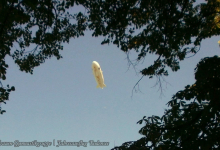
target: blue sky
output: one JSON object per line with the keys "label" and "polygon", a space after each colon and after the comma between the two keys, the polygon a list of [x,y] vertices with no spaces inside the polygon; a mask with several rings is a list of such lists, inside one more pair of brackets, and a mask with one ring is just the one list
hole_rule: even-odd
{"label": "blue sky", "polygon": [[[161,116],[167,107],[166,103],[170,100],[171,96],[188,84],[194,83],[194,69],[201,58],[208,56],[219,55],[218,37],[213,37],[202,42],[201,50],[196,56],[187,59],[180,63],[181,69],[174,73],[170,71],[169,76],[165,78],[169,84],[163,83],[164,89],[162,98],[160,95],[159,86],[153,87],[156,83],[156,79],[149,79],[146,77],[142,79],[139,85],[141,92],[133,93],[133,97],[131,97],[133,88],[136,83],[141,77],[138,72],[153,61],[154,56],[150,55],[146,57],[143,63],[139,63],[135,71],[132,67],[128,68],[128,64],[127,55],[114,45],[101,45],[102,38],[96,38],[91,36],[91,32],[86,32],[85,36],[77,39],[72,39],[69,44],[65,44],[62,53],[63,59],[57,60],[54,58],[48,60],[43,64],[35,69],[33,75],[28,74],[20,71],[10,58],[5,59],[9,64],[9,68],[7,72],[7,80],[3,82],[4,86],[8,85],[15,85],[16,91],[11,93],[10,98],[6,105],[2,104],[1,107],[7,111],[1,118],[0,138],[1,142],[13,142],[18,139],[21,142],[30,142],[36,140],[40,142],[48,141],[51,142],[59,140],[70,142],[78,142],[81,140],[87,142],[91,140],[105,142],[110,142],[109,146],[95,146],[79,147],[73,146],[65,147],[57,147],[53,146],[45,147],[16,147],[12,146],[4,147],[5,150],[24,149],[45,149],[49,150],[55,148],[61,150],[78,149],[101,150],[108,150],[125,142],[129,141],[136,140],[142,137],[138,132],[143,125],[135,124],[144,116],[159,115]],[[98,61],[102,69],[105,81],[107,87],[103,89],[97,89],[95,80],[91,70],[92,61]],[[130,54],[131,59],[135,59],[138,53],[132,52]]]}

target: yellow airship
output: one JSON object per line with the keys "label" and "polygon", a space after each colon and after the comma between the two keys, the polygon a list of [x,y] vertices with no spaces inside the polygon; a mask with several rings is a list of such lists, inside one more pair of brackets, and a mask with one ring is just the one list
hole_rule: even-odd
{"label": "yellow airship", "polygon": [[93,60],[92,65],[93,74],[97,83],[97,88],[102,88],[102,89],[107,86],[104,84],[104,79],[102,71],[100,66],[98,62],[94,61]]}

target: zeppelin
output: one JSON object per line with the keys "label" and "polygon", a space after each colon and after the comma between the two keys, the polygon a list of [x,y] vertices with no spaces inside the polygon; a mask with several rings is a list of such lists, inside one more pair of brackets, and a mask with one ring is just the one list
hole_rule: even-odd
{"label": "zeppelin", "polygon": [[107,86],[104,84],[104,79],[102,71],[100,66],[98,62],[94,61],[93,60],[92,65],[93,74],[97,83],[97,88],[102,88],[102,89]]}

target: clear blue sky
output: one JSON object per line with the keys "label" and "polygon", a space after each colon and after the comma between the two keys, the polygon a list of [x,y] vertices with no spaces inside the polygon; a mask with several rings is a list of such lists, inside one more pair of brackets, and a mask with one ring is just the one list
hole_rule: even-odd
{"label": "clear blue sky", "polygon": [[[16,91],[11,93],[10,98],[6,105],[2,104],[2,108],[8,112],[0,116],[1,123],[0,134],[0,138],[1,142],[13,142],[18,139],[21,142],[30,142],[36,140],[40,142],[48,141],[51,142],[59,140],[70,142],[78,142],[82,140],[87,143],[90,140],[105,142],[110,142],[110,146],[105,146],[95,147],[88,144],[86,148],[73,146],[65,147],[57,147],[53,146],[45,147],[23,147],[15,148],[14,146],[2,147],[6,150],[45,149],[49,150],[55,148],[61,150],[78,149],[101,150],[108,150],[125,142],[129,141],[136,140],[142,137],[138,132],[143,125],[136,124],[143,116],[162,115],[167,106],[165,104],[170,100],[171,96],[188,84],[194,83],[194,69],[201,58],[208,56],[218,55],[220,50],[217,42],[220,38],[214,37],[206,40],[202,42],[201,49],[197,55],[180,63],[181,68],[177,73],[170,72],[169,76],[164,79],[170,84],[163,83],[164,89],[163,94],[165,95],[161,97],[157,86],[153,87],[156,82],[156,79],[143,78],[139,85],[141,92],[133,93],[133,97],[131,98],[133,87],[142,76],[136,73],[132,66],[128,71],[128,63],[126,54],[113,45],[101,45],[102,38],[91,37],[91,32],[86,32],[85,36],[78,39],[72,39],[69,44],[65,44],[62,53],[63,59],[59,60],[52,58],[34,70],[34,74],[32,75],[21,72],[11,59],[7,58],[9,64],[9,68],[7,72],[7,80],[2,83],[5,85],[15,85]],[[95,80],[93,76],[91,66],[93,61],[97,61],[101,66],[107,87],[103,89],[97,89]],[[150,65],[153,59],[150,54],[141,65],[141,62],[137,67],[137,72],[146,66]],[[137,54],[133,51],[130,58],[136,58]]]}

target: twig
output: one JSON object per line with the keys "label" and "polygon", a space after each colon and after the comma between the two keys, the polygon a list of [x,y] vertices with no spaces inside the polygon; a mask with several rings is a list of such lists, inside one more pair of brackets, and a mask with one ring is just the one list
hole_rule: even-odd
{"label": "twig", "polygon": [[127,57],[126,58],[128,61],[128,69],[125,71],[127,72],[132,64],[133,69],[135,70],[136,74],[138,74],[136,70],[136,67],[134,67],[138,64],[137,63],[135,64],[130,60],[129,56],[129,52],[127,52]]}
{"label": "twig", "polygon": [[190,58],[194,56],[200,51],[201,46],[200,44],[199,49],[195,52],[196,53],[190,56],[186,57],[184,58]]}
{"label": "twig", "polygon": [[0,82],[1,87],[3,87],[3,85],[1,81]]}
{"label": "twig", "polygon": [[[137,86],[144,76],[143,74],[142,76],[134,86],[132,90],[132,92],[131,99],[133,96],[133,91],[135,90],[136,92],[135,87]],[[138,87],[138,89],[139,89],[139,88]]]}

